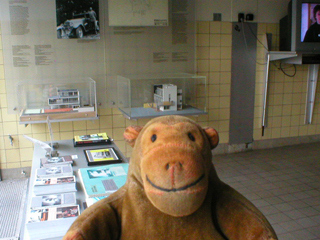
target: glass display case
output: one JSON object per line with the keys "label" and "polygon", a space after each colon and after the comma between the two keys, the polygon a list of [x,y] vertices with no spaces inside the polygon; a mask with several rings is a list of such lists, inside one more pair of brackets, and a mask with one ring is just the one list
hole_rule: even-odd
{"label": "glass display case", "polygon": [[93,120],[98,118],[97,111],[96,88],[96,84],[94,80],[90,78],[85,78],[83,79],[78,79],[65,81],[61,79],[57,81],[37,83],[28,83],[24,82],[18,84],[17,88],[19,112],[20,112],[20,124],[39,123],[43,123],[49,120],[53,122],[84,120]]}
{"label": "glass display case", "polygon": [[164,115],[196,115],[207,114],[207,92],[206,77],[185,73],[173,73],[169,74],[136,75],[124,76],[117,76],[117,83],[118,99],[117,106],[127,119],[151,118]]}

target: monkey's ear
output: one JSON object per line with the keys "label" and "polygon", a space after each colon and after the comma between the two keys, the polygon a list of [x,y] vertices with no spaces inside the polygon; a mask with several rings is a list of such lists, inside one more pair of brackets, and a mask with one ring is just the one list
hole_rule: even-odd
{"label": "monkey's ear", "polygon": [[208,127],[203,129],[205,132],[209,141],[211,148],[212,149],[213,149],[218,145],[219,141],[219,137],[218,133],[215,129]]}
{"label": "monkey's ear", "polygon": [[139,134],[143,127],[141,126],[130,126],[128,127],[127,127],[123,135],[127,143],[132,147],[135,145],[135,141],[137,138]]}

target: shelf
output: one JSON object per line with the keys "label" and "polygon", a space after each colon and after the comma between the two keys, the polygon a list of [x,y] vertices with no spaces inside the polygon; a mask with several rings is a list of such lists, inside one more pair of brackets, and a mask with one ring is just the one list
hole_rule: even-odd
{"label": "shelf", "polygon": [[69,121],[90,120],[95,120],[100,118],[96,115],[96,112],[76,112],[74,113],[63,113],[43,114],[21,115],[20,118],[19,124],[26,124],[43,123],[47,123],[48,118],[49,116],[50,122],[60,122]]}
{"label": "shelf", "polygon": [[295,52],[287,51],[269,51],[268,53],[270,57],[270,61],[272,61],[284,59],[296,57],[299,55]]}
{"label": "shelf", "polygon": [[195,115],[203,115],[208,113],[204,111],[190,106],[191,107],[186,107],[181,110],[177,111],[156,111],[155,109],[149,108],[141,108],[143,107],[138,108],[124,109],[119,109],[127,119],[134,120],[142,118],[151,118],[168,115],[182,115],[186,116]]}

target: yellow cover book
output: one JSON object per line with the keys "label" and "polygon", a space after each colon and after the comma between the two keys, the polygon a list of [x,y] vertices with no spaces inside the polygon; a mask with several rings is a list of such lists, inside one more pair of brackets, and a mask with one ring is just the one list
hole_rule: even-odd
{"label": "yellow cover book", "polygon": [[111,142],[110,138],[108,137],[107,133],[99,133],[95,134],[92,134],[76,136],[74,138],[74,146],[79,146],[92,145],[107,144]]}

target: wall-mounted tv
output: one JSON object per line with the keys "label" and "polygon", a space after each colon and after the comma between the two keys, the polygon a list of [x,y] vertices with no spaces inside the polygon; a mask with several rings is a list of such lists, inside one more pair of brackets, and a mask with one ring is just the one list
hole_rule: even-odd
{"label": "wall-mounted tv", "polygon": [[320,54],[320,0],[293,0],[289,2],[288,11],[288,15],[280,20],[280,51],[292,51],[310,54]]}

